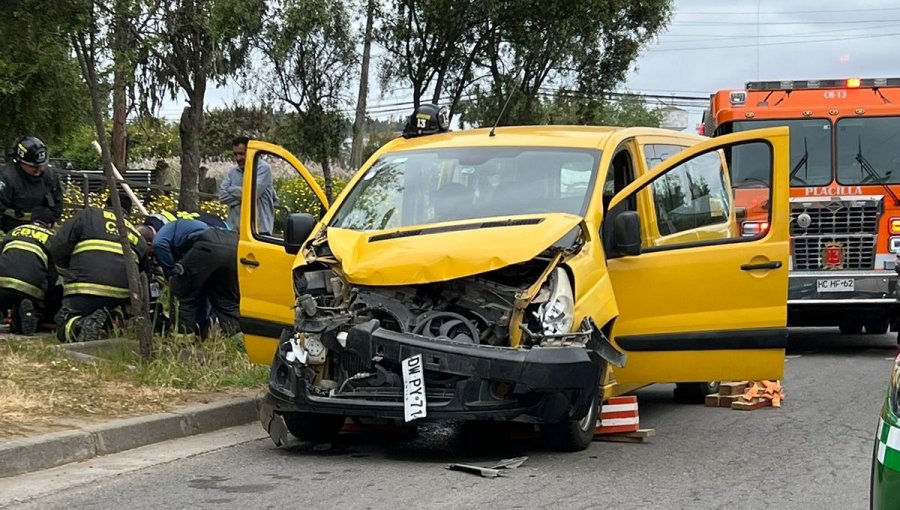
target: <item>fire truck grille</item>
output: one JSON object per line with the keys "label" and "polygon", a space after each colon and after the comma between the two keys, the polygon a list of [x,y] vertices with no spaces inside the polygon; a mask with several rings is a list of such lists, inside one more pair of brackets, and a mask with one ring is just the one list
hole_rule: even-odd
{"label": "fire truck grille", "polygon": [[[810,237],[802,236],[792,238],[793,269],[797,271],[815,271],[827,269],[856,270],[870,270],[874,268],[876,248],[876,237],[867,235],[861,236],[822,236]],[[836,244],[840,246],[842,251],[842,262],[840,267],[824,267],[824,252],[827,245]]]}
{"label": "fire truck grille", "polygon": [[[857,234],[866,234],[877,235],[878,229],[878,222],[881,215],[881,200],[834,200],[826,202],[791,202],[791,236]],[[801,215],[807,215],[801,219]]]}

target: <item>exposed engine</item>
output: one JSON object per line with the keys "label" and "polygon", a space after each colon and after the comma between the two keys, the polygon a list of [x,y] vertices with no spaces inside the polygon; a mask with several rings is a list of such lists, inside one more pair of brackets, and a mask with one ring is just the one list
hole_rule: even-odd
{"label": "exposed engine", "polygon": [[[548,269],[553,260],[540,258],[529,262],[462,279],[418,285],[387,287],[352,286],[328,266],[296,273],[295,283],[297,299],[294,336],[282,344],[281,352],[289,361],[299,360],[306,366],[307,380],[320,390],[335,396],[349,387],[396,387],[400,385],[398,359],[378,352],[369,352],[369,334],[378,328],[434,340],[470,345],[501,347],[530,347],[550,337],[574,338],[584,344],[591,331],[570,332],[573,302],[568,274],[562,268]],[[449,373],[445,378],[432,374],[429,378],[429,387],[437,385],[451,389],[457,378]],[[512,327],[521,330],[513,336]],[[559,295],[563,288],[569,295]],[[518,345],[510,344],[514,336]]]}

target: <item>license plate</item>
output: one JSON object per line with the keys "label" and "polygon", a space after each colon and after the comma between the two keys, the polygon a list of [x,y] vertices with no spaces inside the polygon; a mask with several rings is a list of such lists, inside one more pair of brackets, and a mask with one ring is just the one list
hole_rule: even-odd
{"label": "license plate", "polygon": [[422,356],[421,354],[402,360],[402,372],[404,387],[404,417],[406,422],[426,417],[426,398]]}
{"label": "license plate", "polygon": [[846,279],[817,279],[817,292],[853,292],[855,289],[855,281],[851,278]]}

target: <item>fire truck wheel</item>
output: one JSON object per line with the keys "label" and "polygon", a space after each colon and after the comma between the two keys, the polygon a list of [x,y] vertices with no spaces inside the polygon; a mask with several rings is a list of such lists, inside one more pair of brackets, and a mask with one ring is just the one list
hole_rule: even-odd
{"label": "fire truck wheel", "polygon": [[875,335],[882,335],[887,333],[889,328],[889,322],[886,320],[879,320],[875,321],[865,322],[865,328],[866,334]]}
{"label": "fire truck wheel", "polygon": [[863,329],[863,325],[860,323],[846,323],[839,325],[840,334],[849,335],[857,335],[862,333]]}

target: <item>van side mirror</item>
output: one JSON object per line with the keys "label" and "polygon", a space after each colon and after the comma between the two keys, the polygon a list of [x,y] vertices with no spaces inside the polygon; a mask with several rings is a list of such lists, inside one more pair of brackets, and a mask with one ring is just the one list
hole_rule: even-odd
{"label": "van side mirror", "polygon": [[286,226],[284,243],[285,251],[290,254],[297,254],[304,243],[310,236],[317,222],[313,215],[306,213],[295,213],[289,215]]}
{"label": "van side mirror", "polygon": [[635,211],[625,211],[614,217],[613,234],[613,250],[617,255],[632,256],[640,255],[642,247],[640,219],[639,214]]}

